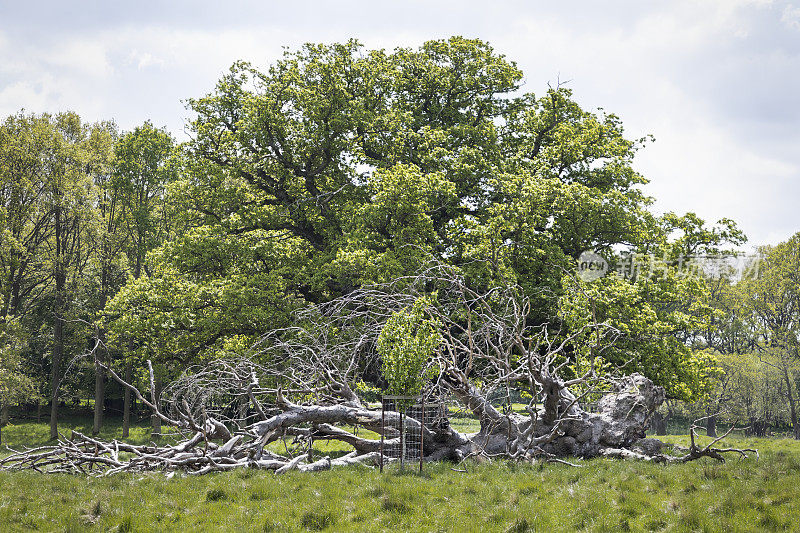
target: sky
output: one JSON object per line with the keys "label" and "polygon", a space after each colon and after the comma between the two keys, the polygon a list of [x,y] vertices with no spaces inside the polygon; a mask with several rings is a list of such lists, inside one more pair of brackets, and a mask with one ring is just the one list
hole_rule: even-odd
{"label": "sky", "polygon": [[427,40],[458,35],[486,40],[499,52],[517,63],[525,74],[524,91],[541,95],[551,83],[566,82],[576,100],[586,109],[611,111],[621,117],[629,139],[651,134],[656,139],[638,154],[634,165],[650,182],[643,190],[655,198],[654,211],[694,212],[711,223],[723,217],[734,219],[749,238],[749,245],[777,244],[800,229],[800,0],[546,1],[305,1],[174,0],[161,2],[0,0],[0,118],[22,110],[36,113],[75,110],[87,121],[113,119],[126,131],[149,119],[185,140],[186,99],[206,95],[235,60],[243,59],[264,68],[280,57],[283,47],[294,49],[307,42],[337,42],[357,37],[367,48],[414,47]]}

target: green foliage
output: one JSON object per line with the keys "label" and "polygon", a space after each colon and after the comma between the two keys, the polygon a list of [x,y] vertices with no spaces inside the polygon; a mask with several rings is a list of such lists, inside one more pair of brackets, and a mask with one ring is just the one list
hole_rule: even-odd
{"label": "green foliage", "polygon": [[22,353],[26,346],[26,340],[18,320],[4,322],[0,322],[0,404],[7,406],[32,400],[37,396],[34,382],[31,377],[25,374],[22,365]]}
{"label": "green foliage", "polygon": [[[780,371],[782,362],[779,353],[769,351],[765,353],[713,353],[714,373],[714,387],[707,401],[694,406],[693,415],[705,416],[709,413],[720,412],[719,418],[722,422],[744,427],[760,423],[766,427],[785,426],[791,423],[786,403],[786,386]],[[788,367],[794,371],[800,371],[800,362]]]}
{"label": "green foliage", "polygon": [[[653,276],[642,276],[633,281],[625,279],[613,272],[597,281],[585,282],[572,276],[565,276],[564,284],[578,285],[578,289],[566,291],[560,301],[559,315],[573,331],[584,329],[584,333],[576,341],[577,358],[585,360],[592,356],[601,356],[603,360],[626,372],[640,372],[665,388],[668,397],[688,400],[703,396],[710,387],[706,370],[706,360],[684,340],[707,328],[712,312],[707,300],[703,279],[696,276],[683,276],[670,267]],[[619,331],[619,337],[613,345],[605,347],[601,353],[586,353],[589,347],[596,343],[597,331],[586,326],[593,323],[604,323]]]}
{"label": "green foliage", "polygon": [[361,380],[356,383],[354,390],[360,398],[367,402],[380,402],[382,394],[381,388],[369,384]]}
{"label": "green foliage", "polygon": [[109,340],[116,345],[123,345],[128,338],[136,339],[136,353],[159,362],[184,364],[221,353],[230,352],[247,355],[247,351],[264,330],[285,322],[291,302],[284,299],[281,292],[282,278],[270,273],[241,274],[220,279],[193,279],[182,276],[172,264],[154,263],[154,277],[144,276],[136,280],[131,280],[107,306],[106,312],[109,317]]}
{"label": "green foliage", "polygon": [[[85,349],[86,330],[76,319],[89,319],[103,303],[96,297],[97,277],[96,247],[102,239],[99,234],[100,220],[97,207],[99,200],[97,183],[108,173],[116,130],[112,123],[86,124],[74,113],[31,115],[20,113],[5,119],[0,127],[0,324],[5,328],[20,329],[24,334],[6,333],[14,339],[5,345],[18,361],[11,364],[17,377],[22,369],[27,373],[26,390],[33,383],[39,394],[50,396],[54,384],[61,380],[71,394],[75,391],[76,379],[64,380],[59,369],[62,352],[72,356]],[[52,367],[56,367],[51,379],[46,378]]]}
{"label": "green foliage", "polygon": [[673,235],[674,239],[669,245],[671,255],[676,257],[681,254],[685,260],[698,255],[719,255],[723,253],[733,254],[734,250],[725,248],[725,244],[740,245],[748,240],[733,220],[725,218],[719,220],[715,226],[707,227],[704,221],[694,213],[690,212],[682,216],[670,212],[661,217],[660,222],[665,235]]}
{"label": "green foliage", "polygon": [[336,259],[331,266],[332,272],[342,278],[349,278],[351,283],[386,282],[406,273],[411,272],[425,264],[427,253],[440,242],[435,227],[434,219],[438,211],[457,200],[455,186],[440,173],[423,174],[417,166],[400,164],[388,168],[378,170],[367,179],[371,200],[356,209],[346,230],[346,244],[338,251]]}
{"label": "green foliage", "polygon": [[129,241],[129,255],[133,268],[133,275],[138,278],[143,267],[146,253],[165,241],[169,228],[162,203],[166,184],[174,178],[177,164],[173,158],[173,139],[166,131],[156,128],[149,122],[145,122],[142,126],[122,135],[115,145],[115,158],[111,184],[118,196],[120,205],[124,213]]}
{"label": "green foliage", "polygon": [[656,227],[644,208],[648,201],[635,186],[646,181],[629,167],[640,142],[627,141],[615,115],[597,115],[580,109],[565,88],[552,89],[543,96],[510,97],[523,76],[516,66],[483,42],[456,37],[424,43],[418,50],[364,51],[356,41],[331,46],[311,45],[287,54],[266,73],[237,62],[209,96],[189,102],[198,115],[192,125],[197,137],[186,148],[195,176],[185,182],[179,199],[199,222],[216,224],[238,236],[254,231],[278,232],[304,255],[290,280],[310,302],[324,301],[366,282],[386,280],[416,270],[423,255],[431,253],[469,269],[476,258],[492,258],[498,272],[474,272],[475,276],[493,279],[499,274],[523,282],[533,294],[544,286],[557,291],[562,267],[588,247],[642,241],[646,228]]}
{"label": "green foliage", "polygon": [[758,265],[758,275],[742,281],[737,288],[742,311],[748,314],[753,327],[766,346],[780,347],[794,357],[800,355],[800,232],[778,246],[761,248],[761,259]]}
{"label": "green foliage", "polygon": [[419,298],[412,307],[403,309],[394,313],[385,324],[378,338],[377,346],[378,352],[381,356],[381,367],[382,373],[388,384],[388,393],[396,395],[416,396],[422,391],[425,382],[437,370],[428,365],[429,359],[442,343],[442,337],[440,332],[441,324],[427,314],[426,309],[432,302],[427,298]]}
{"label": "green foliage", "polygon": [[[265,324],[284,325],[293,306],[324,302],[367,283],[389,281],[414,272],[431,256],[462,269],[477,288],[509,281],[519,283],[535,301],[529,317],[535,323],[549,322],[556,313],[563,273],[584,249],[608,250],[619,244],[644,246],[660,235],[661,225],[647,210],[649,201],[637,187],[647,181],[632,169],[633,156],[645,140],[628,140],[616,115],[582,110],[564,87],[553,88],[542,95],[513,96],[523,76],[514,64],[481,41],[455,37],[425,43],[417,49],[366,50],[356,41],[331,45],[309,45],[288,53],[265,72],[241,62],[234,64],[210,95],[189,101],[197,116],[191,125],[195,138],[181,149],[176,178],[166,185],[166,212],[182,234],[151,255],[151,276],[118,295],[110,328],[149,339],[151,355],[164,360],[201,353],[214,353],[232,335],[250,336]],[[242,313],[224,301],[249,301]],[[247,285],[257,279],[259,289]]]}
{"label": "green foliage", "polygon": [[798,401],[800,378],[800,232],[779,245],[762,247],[756,276],[744,277],[731,291],[730,298],[736,311],[750,330],[749,340],[752,347],[757,351],[760,361],[775,370],[766,374],[778,378],[770,383],[771,390],[779,389],[784,398],[783,411],[787,406],[795,437],[800,439],[800,419]]}

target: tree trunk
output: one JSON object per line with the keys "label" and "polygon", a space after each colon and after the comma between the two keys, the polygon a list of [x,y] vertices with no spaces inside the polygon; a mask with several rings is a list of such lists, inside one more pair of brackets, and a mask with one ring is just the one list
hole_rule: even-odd
{"label": "tree trunk", "polygon": [[58,424],[59,390],[61,378],[61,362],[63,354],[64,344],[63,319],[64,309],[64,291],[66,279],[66,274],[62,246],[62,235],[63,231],[61,217],[61,207],[57,206],[54,213],[55,221],[55,294],[52,359],[51,378],[51,403],[50,426],[50,440],[58,439]]}
{"label": "tree trunk", "polygon": [[[523,457],[542,452],[556,456],[594,457],[603,454],[605,450],[627,448],[644,438],[652,414],[664,400],[664,391],[642,376],[635,374],[620,381],[616,391],[605,395],[598,403],[598,413],[585,412],[574,400],[575,396],[557,380],[552,380],[545,389],[544,409],[535,417],[514,414],[504,415],[488,404],[479,390],[462,376],[455,376],[447,382],[451,390],[481,421],[481,431],[469,437],[470,443],[456,451],[462,455],[504,455],[514,457]],[[546,413],[549,405],[557,414]]]}
{"label": "tree trunk", "polygon": [[95,392],[94,399],[95,403],[94,408],[94,414],[93,435],[98,435],[102,427],[104,411],[105,387],[105,371],[98,361],[95,365]]}
{"label": "tree trunk", "polygon": [[[152,436],[157,439],[160,439],[161,435],[162,427],[162,422],[155,412],[151,416]],[[155,403],[157,406],[161,395],[161,390],[162,386],[160,377],[156,376],[154,379],[155,386],[154,395],[155,399]]]}
{"label": "tree trunk", "polygon": [[0,398],[0,444],[2,444],[2,428],[8,424],[9,420],[9,407],[7,403]]}
{"label": "tree trunk", "polygon": [[63,323],[60,317],[56,317],[54,327],[54,341],[52,353],[51,387],[52,388],[51,401],[50,426],[50,439],[54,440],[58,438],[58,418],[59,396],[59,390],[61,378],[60,371],[61,361],[63,353]]}
{"label": "tree trunk", "polygon": [[792,389],[791,381],[789,376],[788,369],[784,367],[784,376],[787,389],[787,395],[790,407],[790,414],[792,425],[794,439],[800,440],[800,425],[798,422],[798,418],[796,408],[796,404]]}
{"label": "tree trunk", "polygon": [[[124,391],[123,420],[123,425],[122,438],[128,438],[129,434],[131,411],[131,392],[126,386]],[[125,367],[125,375],[124,380],[128,383],[132,383],[133,374],[132,363],[128,360]]]}
{"label": "tree trunk", "polygon": [[[94,424],[93,425],[93,435],[98,435],[103,425],[105,397],[105,388],[106,370],[96,361],[95,366]],[[108,288],[109,282],[108,268],[104,263],[101,278],[101,298],[99,304],[99,309],[104,309],[107,301]],[[109,357],[105,357],[108,353],[102,347],[96,355],[99,362],[110,363]],[[105,332],[101,330],[100,334],[105,346]]]}
{"label": "tree trunk", "polygon": [[714,414],[707,417],[706,422],[706,432],[708,437],[717,437],[717,433],[716,429],[717,423],[717,416],[718,415]]}
{"label": "tree trunk", "polygon": [[[122,437],[126,439],[129,435],[132,401],[131,391],[126,386],[124,389],[123,420],[123,430]],[[124,379],[127,383],[132,384],[133,372],[132,362],[128,360],[125,367],[125,375]],[[136,263],[134,269],[134,278],[137,279],[141,276],[141,254],[137,249]],[[130,356],[134,349],[134,343],[132,339],[128,339],[128,351]]]}
{"label": "tree trunk", "polygon": [[667,434],[666,427],[666,421],[664,416],[658,411],[653,413],[651,420],[651,427],[654,433],[658,436],[663,436]]}

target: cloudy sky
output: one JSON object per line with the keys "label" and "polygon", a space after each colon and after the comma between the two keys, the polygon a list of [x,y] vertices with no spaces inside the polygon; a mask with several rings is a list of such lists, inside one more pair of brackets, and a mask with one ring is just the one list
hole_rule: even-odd
{"label": "cloudy sky", "polygon": [[331,42],[356,37],[369,47],[415,46],[427,39],[459,35],[482,38],[519,65],[526,75],[525,91],[542,93],[550,82],[568,80],[577,100],[588,109],[604,108],[621,116],[630,138],[652,133],[657,140],[638,155],[637,166],[652,182],[644,189],[655,198],[657,211],[693,211],[711,221],[727,216],[736,220],[754,244],[777,243],[800,230],[800,37],[800,0],[616,1],[599,2],[453,1],[199,1],[127,2],[103,0],[77,2],[0,0],[0,115],[73,109],[87,120],[114,119],[125,130],[149,119],[183,139],[187,113],[181,100],[206,94],[234,60],[245,59],[264,67],[280,56],[282,46],[294,48],[305,42]]}

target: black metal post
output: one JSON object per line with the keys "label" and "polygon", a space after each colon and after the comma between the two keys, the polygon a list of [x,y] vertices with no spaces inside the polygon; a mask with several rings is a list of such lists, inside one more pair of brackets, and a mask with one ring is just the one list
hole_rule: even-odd
{"label": "black metal post", "polygon": [[380,451],[380,460],[379,467],[381,473],[383,472],[384,458],[384,445],[385,423],[385,399],[382,398],[381,402],[382,416],[381,430]]}
{"label": "black metal post", "polygon": [[403,409],[400,412],[400,469],[404,471],[404,459],[406,449],[405,432],[403,417]]}
{"label": "black metal post", "polygon": [[424,443],[425,417],[425,404],[424,397],[421,406],[420,434],[419,455],[419,470],[422,474],[423,465]]}

